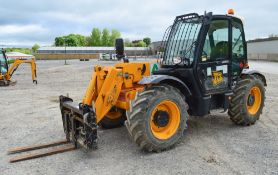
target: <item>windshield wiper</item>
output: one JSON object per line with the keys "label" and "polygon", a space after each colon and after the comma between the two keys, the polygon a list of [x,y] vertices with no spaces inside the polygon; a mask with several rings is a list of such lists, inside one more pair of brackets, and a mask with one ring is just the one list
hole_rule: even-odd
{"label": "windshield wiper", "polygon": [[180,58],[181,58],[181,61],[178,63],[177,63],[173,65],[178,65],[182,63],[184,64],[186,60],[187,62],[187,64],[185,65],[189,66],[190,64],[190,57],[189,59],[186,55],[192,51],[193,47],[193,46],[197,44],[197,41],[196,41],[192,42],[192,44],[190,46],[188,50],[185,50],[187,51],[183,54],[182,55]]}
{"label": "windshield wiper", "polygon": [[242,35],[242,32],[236,41],[232,48],[233,50],[235,48],[239,40]]}

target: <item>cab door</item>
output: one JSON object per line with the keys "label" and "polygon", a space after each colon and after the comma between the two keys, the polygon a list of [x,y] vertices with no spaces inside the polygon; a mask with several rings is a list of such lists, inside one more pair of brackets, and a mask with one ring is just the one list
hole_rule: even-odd
{"label": "cab door", "polygon": [[229,89],[230,75],[229,75],[231,67],[230,50],[231,50],[230,45],[231,32],[230,27],[230,21],[227,17],[227,19],[213,19],[207,29],[202,51],[201,56],[198,61],[197,68],[197,75],[200,82],[201,87],[205,95],[206,94],[212,94],[223,93]]}

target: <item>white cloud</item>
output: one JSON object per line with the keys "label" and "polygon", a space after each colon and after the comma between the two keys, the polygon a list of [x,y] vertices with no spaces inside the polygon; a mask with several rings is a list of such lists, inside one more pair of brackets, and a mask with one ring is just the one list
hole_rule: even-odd
{"label": "white cloud", "polygon": [[16,46],[32,46],[34,43],[47,44],[49,45],[48,35],[49,31],[47,28],[40,26],[42,25],[28,24],[27,25],[21,24],[10,24],[6,25],[0,25],[0,45],[3,46],[7,45]]}
{"label": "white cloud", "polygon": [[206,11],[212,11],[218,14],[225,14],[228,8],[234,8],[237,15],[242,16],[245,20],[245,32],[248,39],[267,36],[273,33],[277,33],[278,20],[273,20],[278,17],[278,12],[276,8],[278,5],[278,0],[269,0],[265,1],[255,0],[251,1],[233,0],[235,1],[221,0],[198,1],[188,0],[176,0],[172,1],[166,0],[83,0],[76,1],[72,0],[26,0],[24,1],[12,0],[1,2],[0,11],[0,42],[5,42],[38,43],[45,43],[52,44],[56,36],[66,35],[70,33],[77,33],[89,35],[93,27],[115,29],[121,31],[123,37],[128,37],[131,39],[138,39],[146,36],[151,37],[154,41],[162,38],[165,29],[172,24],[175,16],[193,12],[202,14]]}
{"label": "white cloud", "polygon": [[31,24],[32,25],[17,25],[11,24],[13,25],[0,25],[0,35],[13,34],[17,34],[30,33],[30,34],[46,32],[47,30],[48,29],[41,27],[43,26]]}

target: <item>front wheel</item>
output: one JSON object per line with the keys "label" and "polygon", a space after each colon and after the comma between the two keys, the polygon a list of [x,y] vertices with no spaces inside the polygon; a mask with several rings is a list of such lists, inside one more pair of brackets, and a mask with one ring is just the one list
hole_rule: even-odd
{"label": "front wheel", "polygon": [[259,118],[262,112],[264,106],[265,96],[265,90],[264,85],[262,81],[259,77],[252,75],[251,75],[239,81],[234,90],[234,94],[232,97],[230,105],[228,115],[229,113],[230,118],[235,124],[242,125],[253,125]]}
{"label": "front wheel", "polygon": [[112,108],[108,114],[100,121],[100,126],[101,124],[102,128],[107,129],[111,129],[123,126],[126,119],[125,110],[123,110],[115,107],[113,108]]}
{"label": "front wheel", "polygon": [[186,127],[186,122],[188,118],[187,107],[184,96],[175,88],[170,86],[164,85],[159,86],[154,86],[147,88],[142,92],[139,92],[136,99],[131,103],[131,107],[127,113],[127,119],[126,126],[131,136],[135,142],[139,145],[141,149],[149,151],[154,151],[158,152],[166,149],[172,146],[178,142],[183,135],[183,132]]}

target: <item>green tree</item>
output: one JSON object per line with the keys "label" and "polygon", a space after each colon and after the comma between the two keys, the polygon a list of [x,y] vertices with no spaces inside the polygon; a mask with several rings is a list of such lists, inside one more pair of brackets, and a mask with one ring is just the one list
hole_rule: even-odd
{"label": "green tree", "polygon": [[65,37],[65,46],[78,46],[79,42],[77,37],[73,34],[71,34]]}
{"label": "green tree", "polygon": [[147,45],[145,46],[149,46],[151,43],[151,38],[147,37],[142,39],[144,40],[142,41]]}
{"label": "green tree", "polygon": [[32,47],[32,52],[34,53],[38,52],[36,51],[41,47],[37,44],[34,44]]}
{"label": "green tree", "polygon": [[101,38],[102,46],[109,46],[110,33],[108,29],[104,28],[106,29],[103,29]]}
{"label": "green tree", "polygon": [[66,36],[64,36],[64,41],[65,39],[66,46],[85,46],[85,36],[78,34],[70,34]]}
{"label": "green tree", "polygon": [[86,44],[86,37],[82,35],[78,34],[75,35],[78,40],[78,46],[85,46]]}
{"label": "green tree", "polygon": [[120,38],[121,37],[121,33],[117,30],[116,29],[112,29],[111,36],[110,37],[109,46],[114,46],[115,44],[115,40],[116,38]]}
{"label": "green tree", "polygon": [[101,46],[101,33],[99,29],[97,28],[93,28],[91,35],[91,45],[94,46]]}
{"label": "green tree", "polygon": [[63,40],[65,40],[64,37],[56,37],[55,40],[55,46],[63,46],[65,41]]}
{"label": "green tree", "polygon": [[146,47],[146,43],[144,41],[140,40],[135,40],[133,41],[132,42],[134,47]]}
{"label": "green tree", "polygon": [[92,43],[91,38],[90,36],[86,36],[85,39],[85,46],[92,46],[91,43]]}
{"label": "green tree", "polygon": [[124,42],[125,47],[133,47],[133,45],[130,41],[129,39],[125,39]]}
{"label": "green tree", "polygon": [[18,52],[28,54],[32,54],[31,49],[27,48],[6,48],[6,50],[5,48],[6,52]]}
{"label": "green tree", "polygon": [[93,28],[93,29],[90,36],[85,36],[78,34],[70,34],[66,36],[59,36],[55,38],[54,46],[59,46],[103,46],[114,46],[115,39],[120,37],[121,35],[119,31],[114,29],[111,32],[111,36],[109,30],[105,28],[102,32],[97,28]]}
{"label": "green tree", "polygon": [[137,44],[137,47],[146,47],[147,46],[145,42],[141,40],[141,42],[140,40]]}

